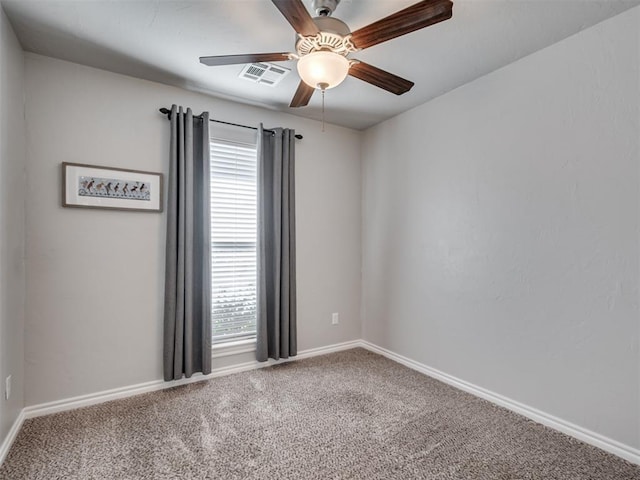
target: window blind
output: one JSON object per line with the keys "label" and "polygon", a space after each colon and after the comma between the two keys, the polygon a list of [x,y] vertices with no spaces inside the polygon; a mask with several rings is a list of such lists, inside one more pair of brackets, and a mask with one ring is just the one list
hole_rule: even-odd
{"label": "window blind", "polygon": [[213,138],[210,143],[211,161],[211,227],[212,269],[211,274],[212,296],[212,340],[214,344],[253,337],[256,333],[257,283],[256,243],[257,239],[257,154],[255,145],[242,144]]}

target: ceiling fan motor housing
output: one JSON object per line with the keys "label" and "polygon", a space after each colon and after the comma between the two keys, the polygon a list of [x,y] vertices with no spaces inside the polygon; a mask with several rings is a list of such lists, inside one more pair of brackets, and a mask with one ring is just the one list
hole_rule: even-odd
{"label": "ceiling fan motor housing", "polygon": [[336,18],[319,16],[312,19],[318,28],[321,32],[325,32],[334,33],[343,36],[349,35],[351,33],[349,28],[347,24],[340,20]]}
{"label": "ceiling fan motor housing", "polygon": [[351,41],[351,33],[349,28],[345,23],[338,19],[329,17],[316,17],[312,19],[320,31],[316,36],[298,36],[296,43],[296,53],[301,57],[315,51],[326,50],[346,56],[349,53],[357,50]]}

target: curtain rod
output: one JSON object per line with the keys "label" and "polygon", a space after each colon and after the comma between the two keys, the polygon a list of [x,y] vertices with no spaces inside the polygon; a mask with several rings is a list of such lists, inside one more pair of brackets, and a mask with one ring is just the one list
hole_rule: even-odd
{"label": "curtain rod", "polygon": [[[224,121],[213,119],[209,119],[209,121],[238,127],[251,129],[258,130],[258,128],[250,126],[239,124]],[[158,110],[162,113],[169,117],[171,112],[169,109],[163,107]],[[303,139],[303,135],[299,134],[295,134],[295,139]],[[274,133],[274,131],[269,129],[262,129],[265,131]],[[198,115],[193,115],[196,117],[201,117]]]}

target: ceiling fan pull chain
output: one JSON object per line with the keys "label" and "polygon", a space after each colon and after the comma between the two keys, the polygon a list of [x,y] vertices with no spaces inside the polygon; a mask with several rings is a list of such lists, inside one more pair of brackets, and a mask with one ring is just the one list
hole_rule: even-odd
{"label": "ceiling fan pull chain", "polygon": [[324,134],[325,130],[325,92],[328,86],[326,83],[319,83],[318,86],[321,90],[322,100],[322,131]]}
{"label": "ceiling fan pull chain", "polygon": [[323,89],[322,92],[322,132],[325,132],[325,89]]}

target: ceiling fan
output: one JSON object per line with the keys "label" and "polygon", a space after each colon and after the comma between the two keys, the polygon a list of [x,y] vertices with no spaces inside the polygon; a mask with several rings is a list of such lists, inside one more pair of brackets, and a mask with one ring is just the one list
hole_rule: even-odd
{"label": "ceiling fan", "polygon": [[330,17],[341,0],[312,0],[312,7],[318,16],[312,19],[301,0],[271,0],[298,34],[294,53],[287,52],[213,56],[200,57],[200,62],[209,66],[214,66],[263,62],[273,62],[297,60],[297,68],[301,81],[289,106],[294,107],[302,107],[307,105],[315,89],[319,89],[323,92],[338,85],[349,75],[398,95],[405,94],[415,83],[348,56],[350,54],[448,19],[452,17],[452,0],[424,0],[364,27],[352,32],[346,24],[339,19]]}

